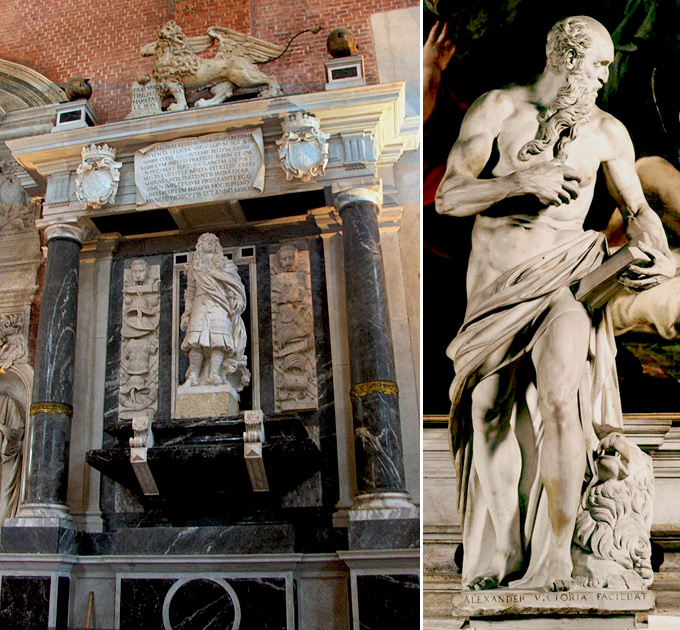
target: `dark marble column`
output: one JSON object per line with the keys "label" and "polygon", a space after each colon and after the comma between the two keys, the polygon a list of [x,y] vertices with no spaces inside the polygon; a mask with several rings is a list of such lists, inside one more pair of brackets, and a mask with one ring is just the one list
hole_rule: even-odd
{"label": "dark marble column", "polygon": [[[378,224],[379,194],[372,190],[359,188],[339,194],[334,201],[342,220],[351,386],[350,394],[353,413],[357,485],[358,491],[350,516],[350,547],[410,547],[418,516],[405,489],[404,471],[399,409],[399,394],[396,377],[386,284]],[[405,538],[394,527],[394,520],[409,521]],[[375,528],[374,523],[382,521],[388,527]]]}
{"label": "dark marble column", "polygon": [[71,423],[73,411],[73,394],[78,286],[79,254],[84,233],[79,226],[70,224],[45,227],[47,242],[47,259],[38,330],[34,383],[27,440],[28,458],[25,471],[23,496],[17,517],[12,524],[19,525],[62,525],[71,519],[66,501]]}

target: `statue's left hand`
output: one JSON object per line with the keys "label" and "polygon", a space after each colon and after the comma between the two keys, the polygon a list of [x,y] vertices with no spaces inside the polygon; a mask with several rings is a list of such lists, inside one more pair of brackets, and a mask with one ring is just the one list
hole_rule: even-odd
{"label": "statue's left hand", "polygon": [[634,290],[645,290],[658,285],[674,277],[676,268],[674,259],[664,252],[664,247],[656,242],[656,238],[648,233],[644,233],[640,239],[634,244],[651,259],[648,263],[638,265],[632,264],[628,269],[619,279],[622,284]]}

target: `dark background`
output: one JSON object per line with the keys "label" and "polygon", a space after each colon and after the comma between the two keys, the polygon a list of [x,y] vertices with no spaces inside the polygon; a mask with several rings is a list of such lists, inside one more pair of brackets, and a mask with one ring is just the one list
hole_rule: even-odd
{"label": "dark background", "polygon": [[[631,133],[637,156],[660,155],[677,167],[680,142],[679,103],[674,89],[680,64],[680,46],[677,33],[680,22],[680,0],[595,0],[553,4],[537,0],[427,0],[424,12],[424,38],[436,20],[447,20],[451,39],[456,43],[456,52],[443,75],[435,112],[424,128],[424,171],[423,334],[424,414],[447,414],[449,410],[448,389],[453,377],[453,365],[444,353],[462,322],[465,309],[465,279],[473,218],[456,218],[437,215],[432,204],[428,203],[442,174],[448,153],[457,136],[460,123],[469,105],[484,92],[514,83],[531,84],[544,69],[546,36],[551,27],[559,20],[569,15],[588,15],[600,21],[612,34],[617,52],[608,84],[599,96],[598,105],[621,120]],[[676,379],[643,375],[641,363],[619,343],[619,367],[624,412],[678,411],[680,390]],[[603,230],[616,206],[603,185],[596,192],[586,227]],[[671,246],[680,246],[678,235],[668,233]]]}

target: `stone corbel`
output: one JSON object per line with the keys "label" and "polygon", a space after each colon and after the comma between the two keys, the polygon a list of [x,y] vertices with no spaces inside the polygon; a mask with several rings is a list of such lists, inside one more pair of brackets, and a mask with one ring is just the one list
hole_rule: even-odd
{"label": "stone corbel", "polygon": [[158,488],[152,473],[149,467],[147,459],[148,449],[152,447],[154,442],[152,427],[153,418],[149,416],[135,417],[132,421],[133,437],[129,439],[130,447],[130,461],[143,493],[147,496],[159,495]]}
{"label": "stone corbel", "polygon": [[244,456],[251,482],[252,487],[254,492],[264,492],[269,491],[268,481],[262,455],[262,447],[265,440],[264,425],[264,413],[260,410],[244,411],[245,432],[243,433],[244,441]]}

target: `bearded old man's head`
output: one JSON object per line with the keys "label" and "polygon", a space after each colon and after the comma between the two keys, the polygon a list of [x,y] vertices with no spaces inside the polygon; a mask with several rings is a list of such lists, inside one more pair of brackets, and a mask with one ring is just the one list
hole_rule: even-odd
{"label": "bearded old man's head", "polygon": [[613,61],[614,49],[610,35],[603,25],[591,18],[584,16],[564,18],[554,26],[548,35],[546,50],[547,62],[545,71],[564,75],[564,82],[553,102],[540,109],[538,117],[539,126],[536,138],[523,146],[518,155],[519,159],[524,161],[542,152],[554,143],[554,157],[565,161],[567,156],[566,146],[577,137],[580,128],[589,121],[600,88],[604,86],[608,78],[608,66]]}

